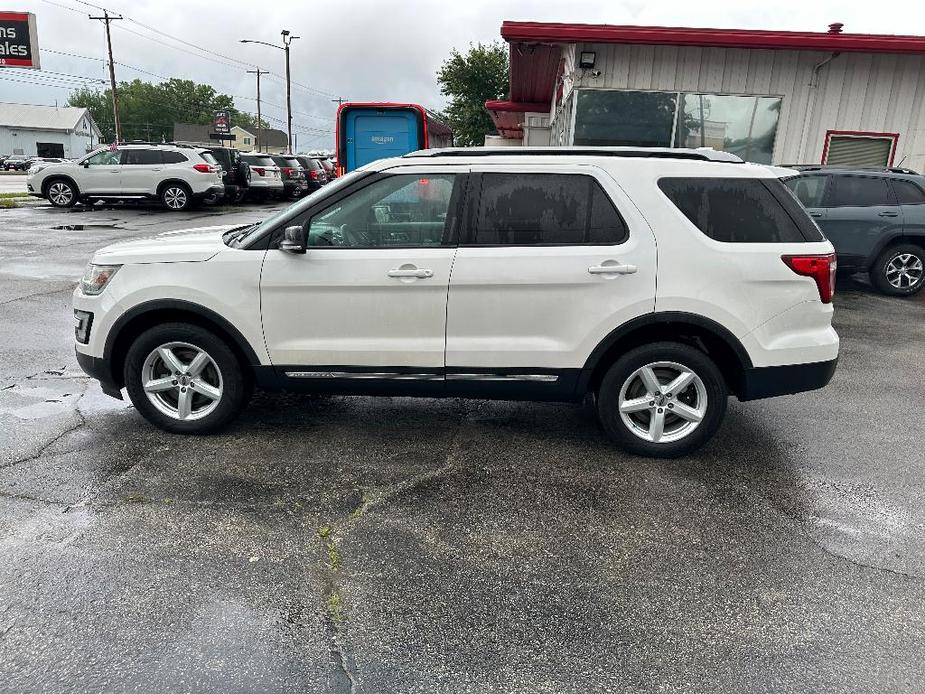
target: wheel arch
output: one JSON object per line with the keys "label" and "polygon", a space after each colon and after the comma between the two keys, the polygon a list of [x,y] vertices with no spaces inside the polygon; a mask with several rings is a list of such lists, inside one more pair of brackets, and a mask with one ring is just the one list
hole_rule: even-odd
{"label": "wheel arch", "polygon": [[737,395],[743,392],[745,372],[753,367],[752,361],[741,342],[727,329],[714,320],[695,314],[683,312],[665,312],[644,315],[630,321],[611,332],[596,346],[584,365],[578,386],[580,394],[596,390],[609,366],[621,355],[633,348],[653,342],[670,341],[691,345],[703,352],[714,361],[724,377],[729,391]]}
{"label": "wheel arch", "polygon": [[910,233],[906,233],[897,230],[886,234],[881,237],[867,259],[866,267],[867,271],[873,271],[882,254],[891,247],[907,243],[920,246],[925,248],[925,231],[920,234],[914,232]]}
{"label": "wheel arch", "polygon": [[188,195],[192,195],[192,188],[190,184],[181,178],[169,178],[160,182],[156,190],[157,195],[161,196],[165,188],[170,185],[175,184],[182,186],[186,190]]}
{"label": "wheel arch", "polygon": [[47,198],[49,186],[57,180],[63,180],[73,186],[75,191],[75,197],[79,197],[81,195],[80,188],[76,181],[70,175],[58,173],[49,175],[42,183],[41,190],[43,196]]}
{"label": "wheel arch", "polygon": [[145,302],[132,308],[117,319],[110,330],[105,343],[103,359],[109,367],[113,381],[120,387],[124,386],[124,368],[126,355],[132,342],[148,328],[167,322],[185,322],[207,329],[226,341],[241,363],[242,367],[252,366],[241,369],[250,376],[260,364],[258,355],[248,341],[230,322],[214,311],[198,304],[182,300],[167,299]]}

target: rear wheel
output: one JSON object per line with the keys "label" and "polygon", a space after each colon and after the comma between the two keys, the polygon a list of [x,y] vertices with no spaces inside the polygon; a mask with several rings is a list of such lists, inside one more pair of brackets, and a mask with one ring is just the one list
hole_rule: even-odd
{"label": "rear wheel", "polygon": [[897,296],[908,296],[918,293],[925,285],[925,250],[917,245],[903,244],[886,249],[878,258],[871,271],[871,280],[878,290],[885,294]]}
{"label": "rear wheel", "polygon": [[172,323],[151,328],[136,339],[129,349],[126,359],[124,375],[127,391],[137,410],[153,424],[171,433],[202,434],[218,431],[237,416],[249,397],[250,389],[242,374],[242,367],[228,345],[211,332],[197,326],[180,323]]}
{"label": "rear wheel", "polygon": [[169,183],[163,187],[160,194],[160,198],[163,205],[168,209],[174,211],[182,211],[188,209],[192,203],[192,197],[189,189],[184,185],[177,183]]}
{"label": "rear wheel", "polygon": [[54,179],[46,186],[46,197],[53,206],[61,208],[68,208],[73,206],[77,201],[78,197],[76,188],[73,183],[64,179]]}
{"label": "rear wheel", "polygon": [[598,415],[607,434],[628,452],[648,457],[671,458],[691,453],[708,441],[718,429],[726,409],[727,391],[722,375],[709,357],[693,347],[679,343],[661,342],[633,349],[615,361],[603,377],[597,396]]}

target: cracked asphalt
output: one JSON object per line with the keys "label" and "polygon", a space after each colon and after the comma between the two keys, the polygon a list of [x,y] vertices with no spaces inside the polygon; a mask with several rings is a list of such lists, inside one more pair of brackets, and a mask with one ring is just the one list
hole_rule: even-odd
{"label": "cracked asphalt", "polygon": [[905,301],[876,295],[859,279],[840,281],[835,321],[844,345],[835,381],[821,392],[731,406],[718,437],[696,457],[673,462],[631,458],[610,447],[588,408],[548,404],[409,399],[257,397],[230,431],[208,438],[179,438],[151,428],[128,404],[108,398],[78,370],[73,354],[70,293],[92,250],[111,241],[196,225],[255,221],[269,212],[258,205],[167,214],[151,207],[66,212],[40,207],[0,211],[0,675],[2,692],[748,692],[756,691],[913,692],[925,690],[925,368],[925,295]]}

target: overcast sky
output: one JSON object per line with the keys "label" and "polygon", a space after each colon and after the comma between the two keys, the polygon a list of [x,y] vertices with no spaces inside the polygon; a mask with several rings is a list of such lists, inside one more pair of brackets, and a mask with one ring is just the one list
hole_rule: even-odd
{"label": "overcast sky", "polygon": [[[502,20],[543,21],[824,31],[831,21],[845,22],[845,32],[925,34],[925,4],[892,2],[890,12],[881,12],[874,3],[845,3],[838,0],[765,0],[629,1],[617,0],[428,0],[321,0],[280,2],[175,0],[100,0],[95,3],[132,19],[113,23],[113,47],[118,80],[158,78],[117,64],[122,63],[162,76],[186,78],[213,85],[219,92],[233,95],[238,109],[254,112],[254,76],[245,74],[246,66],[196,50],[197,46],[284,75],[283,53],[267,47],[239,44],[242,37],[277,42],[283,27],[302,37],[292,47],[292,79],[301,85],[293,88],[293,118],[301,149],[333,146],[333,129],[334,95],[354,100],[411,101],[437,109],[443,105],[434,74],[453,47],[464,50],[469,43],[497,41]],[[75,0],[7,0],[7,8],[36,13],[43,70],[91,78],[106,79],[103,25],[86,17],[100,12]],[[72,88],[59,76],[47,76],[44,87],[12,80],[40,81],[36,71],[5,69],[0,76],[0,101],[42,104],[64,104]],[[263,80],[264,114],[275,127],[285,128],[285,90],[282,81],[270,77]],[[92,60],[57,54],[50,50],[97,58]]]}

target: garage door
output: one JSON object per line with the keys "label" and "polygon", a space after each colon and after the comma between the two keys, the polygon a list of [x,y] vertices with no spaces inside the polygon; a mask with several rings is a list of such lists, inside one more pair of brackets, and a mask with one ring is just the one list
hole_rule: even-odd
{"label": "garage door", "polygon": [[887,136],[830,135],[827,145],[827,156],[823,163],[835,166],[856,166],[885,167],[890,165],[895,138]]}

